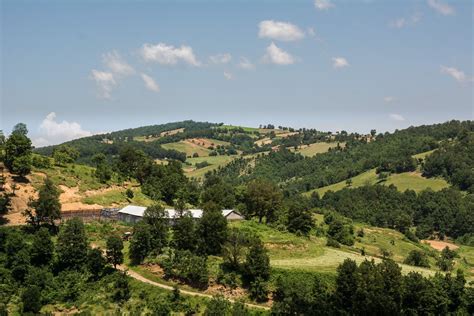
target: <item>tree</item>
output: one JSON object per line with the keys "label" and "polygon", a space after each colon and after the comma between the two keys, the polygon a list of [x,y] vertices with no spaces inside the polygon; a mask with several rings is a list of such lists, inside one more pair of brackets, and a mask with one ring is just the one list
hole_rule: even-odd
{"label": "tree", "polygon": [[122,239],[118,236],[114,235],[112,235],[108,237],[106,245],[106,253],[107,261],[113,265],[115,269],[117,265],[123,263],[124,256],[123,255],[122,251],[124,247]]}
{"label": "tree", "polygon": [[105,267],[106,263],[105,259],[103,256],[102,250],[99,248],[92,248],[94,249],[89,249],[87,256],[87,268],[88,270],[92,275],[95,280],[99,279]]}
{"label": "tree", "polygon": [[214,202],[209,202],[204,205],[202,218],[199,220],[196,231],[198,239],[198,248],[200,253],[210,255],[215,255],[220,254],[227,235],[227,221],[218,206]]}
{"label": "tree", "polygon": [[249,282],[254,282],[258,277],[265,281],[269,280],[270,274],[270,260],[266,250],[261,240],[256,238],[255,238],[252,243],[246,256],[245,269],[245,275]]}
{"label": "tree", "polygon": [[88,250],[88,243],[87,238],[82,220],[78,218],[74,218],[67,221],[61,228],[58,237],[57,246],[56,246],[58,257],[58,263],[61,269],[81,270],[86,262]]}
{"label": "tree", "polygon": [[54,244],[48,231],[44,226],[37,231],[33,237],[33,240],[31,248],[31,263],[36,266],[45,266],[49,265],[52,261],[54,253]]}
{"label": "tree", "polygon": [[227,315],[229,312],[231,307],[231,303],[221,295],[216,295],[218,296],[214,296],[211,300],[209,300],[206,306],[206,310],[204,312],[204,316],[216,316]]}
{"label": "tree", "polygon": [[114,285],[112,295],[112,297],[115,302],[122,302],[126,301],[130,298],[131,294],[131,292],[128,278],[126,273],[124,270],[123,272],[117,271],[114,275]]}
{"label": "tree", "polygon": [[99,182],[104,183],[106,183],[111,180],[113,173],[113,171],[111,167],[105,162],[101,163],[102,164],[97,165],[96,169],[94,173],[95,177],[98,178]]}
{"label": "tree", "polygon": [[376,134],[376,129],[371,129],[370,133],[373,138]]}
{"label": "tree", "polygon": [[13,173],[23,177],[30,173],[31,169],[31,159],[32,151],[31,140],[27,136],[28,131],[25,124],[19,122],[14,128],[11,134],[8,138],[5,144],[5,153],[4,162],[6,167]]}
{"label": "tree", "polygon": [[79,157],[79,153],[77,149],[69,145],[60,145],[62,146],[55,147],[53,151],[52,156],[54,160],[56,165],[60,166],[64,166],[68,163],[72,163]]}
{"label": "tree", "polygon": [[357,269],[357,265],[355,261],[350,259],[345,259],[342,264],[339,265],[337,269],[336,285],[335,298],[335,304],[337,308],[341,310],[341,315],[343,311],[344,312],[348,313],[352,310],[354,299],[354,292],[357,286],[356,273]]}
{"label": "tree", "polygon": [[157,254],[161,253],[162,248],[167,245],[169,228],[169,219],[163,205],[159,204],[154,204],[146,209],[144,213],[143,220],[150,227],[151,241],[151,246],[153,251]]}
{"label": "tree", "polygon": [[204,183],[204,189],[201,195],[201,199],[203,203],[212,202],[216,204],[222,209],[229,209],[234,207],[236,202],[234,188],[228,183],[223,181],[221,178],[214,175],[208,175]]}
{"label": "tree", "polygon": [[223,255],[224,263],[230,268],[235,271],[240,270],[245,254],[246,250],[254,237],[245,231],[233,227],[228,230],[227,239],[223,247]]}
{"label": "tree", "polygon": [[422,267],[430,267],[428,259],[426,255],[423,251],[417,250],[411,250],[404,262],[406,264]]}
{"label": "tree", "polygon": [[37,286],[33,285],[26,287],[21,296],[21,298],[23,305],[23,312],[25,313],[29,313],[38,314],[42,306],[41,301],[41,294],[40,290]]}
{"label": "tree", "polygon": [[59,199],[60,194],[59,190],[50,178],[46,178],[42,187],[40,187],[38,195],[38,199],[29,203],[29,206],[34,209],[34,212],[30,209],[26,211],[26,213],[28,220],[33,226],[37,227],[44,223],[44,224],[48,223],[52,226],[55,227],[54,221],[61,218],[61,205]]}
{"label": "tree", "polygon": [[181,216],[175,219],[175,223],[172,227],[173,235],[173,248],[180,250],[186,250],[195,251],[197,246],[196,243],[197,238],[196,233],[196,226],[195,221],[192,217],[189,212],[184,212]]}
{"label": "tree", "polygon": [[294,200],[288,204],[287,225],[287,230],[293,233],[298,233],[307,236],[311,230],[314,226],[314,221],[312,217],[311,212],[307,209],[307,205],[300,200]]}
{"label": "tree", "polygon": [[129,257],[131,260],[132,264],[140,264],[146,257],[152,249],[152,237],[150,231],[150,226],[142,221],[135,224],[132,237],[130,242],[129,251]]}
{"label": "tree", "polygon": [[278,187],[273,183],[263,179],[258,179],[252,181],[247,184],[247,188],[245,200],[246,208],[246,216],[251,217],[256,216],[259,220],[260,224],[265,217],[267,222],[275,221],[275,213],[280,208],[282,200],[282,194]]}

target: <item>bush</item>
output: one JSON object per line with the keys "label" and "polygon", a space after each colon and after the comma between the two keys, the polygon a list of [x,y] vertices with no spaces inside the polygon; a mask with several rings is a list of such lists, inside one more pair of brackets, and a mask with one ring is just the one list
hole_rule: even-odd
{"label": "bush", "polygon": [[421,267],[430,267],[427,255],[422,251],[418,250],[412,250],[407,257],[404,262],[406,264]]}
{"label": "bush", "polygon": [[327,241],[326,246],[336,248],[340,248],[340,246],[339,242],[334,239],[330,238],[328,238]]}
{"label": "bush", "polygon": [[208,303],[206,307],[206,309],[204,313],[205,316],[216,316],[227,315],[229,312],[231,307],[231,303],[221,295],[217,295],[212,298]]}
{"label": "bush", "polygon": [[209,276],[206,257],[197,256],[186,249],[185,251],[175,251],[162,261],[161,265],[167,278],[177,278],[190,284],[191,286],[203,289],[207,288],[209,280]]}
{"label": "bush", "polygon": [[36,286],[33,285],[28,287],[23,291],[21,298],[23,305],[23,312],[26,313],[32,313],[36,314],[40,311],[41,307],[41,294],[40,289]]}
{"label": "bush", "polygon": [[268,300],[268,287],[267,282],[263,281],[265,280],[260,277],[257,277],[254,281],[250,283],[249,293],[251,298],[258,302],[264,302]]}

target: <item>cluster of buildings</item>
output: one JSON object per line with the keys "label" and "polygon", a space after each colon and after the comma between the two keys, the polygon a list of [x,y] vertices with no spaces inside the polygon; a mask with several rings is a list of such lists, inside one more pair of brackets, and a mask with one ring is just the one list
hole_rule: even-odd
{"label": "cluster of buildings", "polygon": [[[126,222],[131,223],[135,223],[139,221],[143,218],[145,211],[147,207],[132,205],[128,205],[118,211],[117,215],[117,219]],[[242,215],[237,212],[233,210],[222,210],[223,216],[228,220],[240,220],[244,219]],[[181,212],[177,212],[176,210],[172,209],[165,209],[166,218],[172,221],[180,216]],[[183,212],[189,212],[192,218],[197,219],[201,218],[203,214],[203,210],[199,209],[190,209]]]}

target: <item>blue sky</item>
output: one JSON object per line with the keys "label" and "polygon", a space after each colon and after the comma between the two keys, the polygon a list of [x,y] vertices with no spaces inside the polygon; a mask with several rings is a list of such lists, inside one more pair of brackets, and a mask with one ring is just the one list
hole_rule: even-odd
{"label": "blue sky", "polygon": [[373,128],[382,131],[455,119],[473,119],[473,26],[474,6],[472,0],[339,1],[335,0],[241,1],[43,1],[1,0],[1,129],[8,133],[16,122],[26,122],[36,145],[54,144],[69,139],[100,132],[187,119],[253,126],[270,123],[287,126],[366,132]]}

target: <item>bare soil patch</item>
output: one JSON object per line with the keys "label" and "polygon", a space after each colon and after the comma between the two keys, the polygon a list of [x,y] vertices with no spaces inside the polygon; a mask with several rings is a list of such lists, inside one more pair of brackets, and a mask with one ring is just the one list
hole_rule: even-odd
{"label": "bare soil patch", "polygon": [[430,245],[433,248],[439,251],[443,250],[446,246],[447,247],[451,250],[454,250],[459,248],[459,246],[455,245],[455,244],[443,241],[431,240],[422,240],[422,242],[423,242]]}

